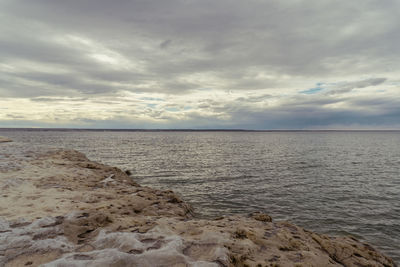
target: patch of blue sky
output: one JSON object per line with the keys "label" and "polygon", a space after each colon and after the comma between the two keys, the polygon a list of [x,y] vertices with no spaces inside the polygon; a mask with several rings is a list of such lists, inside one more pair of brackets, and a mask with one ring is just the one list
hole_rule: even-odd
{"label": "patch of blue sky", "polygon": [[158,105],[156,104],[147,104],[147,107],[154,108]]}
{"label": "patch of blue sky", "polygon": [[167,107],[166,110],[172,112],[176,112],[180,110],[176,107]]}
{"label": "patch of blue sky", "polygon": [[305,94],[315,94],[323,90],[324,88],[321,86],[325,84],[324,83],[320,83],[320,82],[316,84],[316,87],[301,91],[300,92],[300,93]]}
{"label": "patch of blue sky", "polygon": [[[181,110],[180,108],[176,107],[168,107],[164,109],[171,112],[177,112]],[[184,109],[182,110],[186,110],[185,111],[193,109],[191,106],[186,106],[182,108]]]}
{"label": "patch of blue sky", "polygon": [[392,81],[388,84],[393,85],[400,85],[400,82],[396,81]]}

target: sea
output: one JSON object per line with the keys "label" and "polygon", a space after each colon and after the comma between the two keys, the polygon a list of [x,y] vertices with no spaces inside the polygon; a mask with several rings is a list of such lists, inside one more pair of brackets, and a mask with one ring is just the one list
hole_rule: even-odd
{"label": "sea", "polygon": [[272,216],[274,220],[288,220],[309,230],[332,235],[351,235],[370,244],[400,263],[400,131],[203,131],[77,130],[27,129],[0,129],[0,136],[5,136],[30,146],[43,146],[75,149],[86,154],[90,159],[131,171],[133,179],[142,185],[163,189],[170,189],[178,193],[193,206],[198,217],[210,218],[233,214],[247,214],[254,211],[264,212]]}

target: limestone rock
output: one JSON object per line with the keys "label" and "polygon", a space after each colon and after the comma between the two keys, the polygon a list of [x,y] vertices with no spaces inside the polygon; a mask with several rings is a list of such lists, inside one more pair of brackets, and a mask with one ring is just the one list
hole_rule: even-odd
{"label": "limestone rock", "polygon": [[12,140],[8,138],[0,136],[0,143],[11,142],[12,142]]}

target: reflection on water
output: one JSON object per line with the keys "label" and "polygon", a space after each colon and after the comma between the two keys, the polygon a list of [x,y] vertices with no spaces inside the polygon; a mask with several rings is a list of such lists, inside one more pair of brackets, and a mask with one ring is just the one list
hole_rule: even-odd
{"label": "reflection on water", "polygon": [[200,216],[209,217],[232,213],[247,213],[254,210],[262,210],[277,219],[287,219],[307,228],[321,233],[340,234],[350,233],[378,247],[399,262],[400,254],[400,132],[114,132],[80,131],[4,131],[0,130],[0,134],[13,138],[17,141],[77,149],[85,153],[91,159],[122,168],[132,170],[134,179],[143,185],[172,189],[180,194],[193,205]]}

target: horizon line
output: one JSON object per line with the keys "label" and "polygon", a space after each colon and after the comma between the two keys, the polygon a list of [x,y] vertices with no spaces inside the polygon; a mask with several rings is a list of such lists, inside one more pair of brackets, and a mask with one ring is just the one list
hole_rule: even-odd
{"label": "horizon line", "polygon": [[149,132],[180,132],[178,131],[187,132],[219,132],[217,131],[224,132],[400,132],[400,129],[243,129],[239,128],[235,129],[217,128],[204,129],[188,128],[169,128],[165,129],[153,128],[87,128],[53,127],[49,128],[45,127],[0,127],[0,130],[33,130],[31,131],[40,130],[49,131],[53,130],[76,131],[126,131]]}

